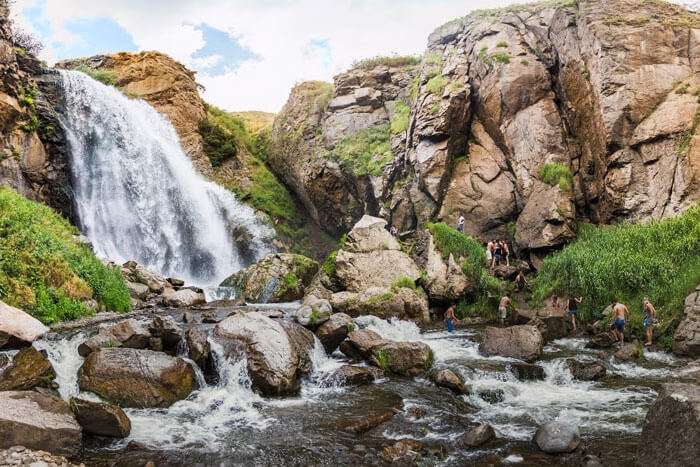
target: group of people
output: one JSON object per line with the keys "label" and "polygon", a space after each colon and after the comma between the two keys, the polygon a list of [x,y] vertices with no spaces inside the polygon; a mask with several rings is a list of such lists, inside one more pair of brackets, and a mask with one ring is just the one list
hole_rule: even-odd
{"label": "group of people", "polygon": [[493,240],[488,242],[486,246],[486,250],[487,260],[491,268],[495,267],[505,261],[506,266],[510,266],[509,262],[510,252],[507,242],[502,239],[500,240]]}

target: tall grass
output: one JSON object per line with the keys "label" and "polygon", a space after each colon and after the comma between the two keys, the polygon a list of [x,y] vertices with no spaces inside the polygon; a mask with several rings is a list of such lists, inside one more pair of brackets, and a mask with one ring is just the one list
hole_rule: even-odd
{"label": "tall grass", "polygon": [[573,177],[570,169],[562,164],[554,162],[545,164],[538,170],[538,178],[548,184],[553,186],[558,185],[562,190],[567,191],[571,190],[573,185]]}
{"label": "tall grass", "polygon": [[366,174],[380,176],[384,168],[393,158],[390,142],[390,129],[388,125],[362,130],[340,141],[332,151],[331,158],[339,162],[346,168],[350,169],[356,175],[361,176]]}
{"label": "tall grass", "polygon": [[93,69],[85,65],[80,65],[74,69],[80,71],[88,75],[94,79],[106,85],[114,86],[116,82],[118,77],[117,72],[107,69]]}
{"label": "tall grass", "polygon": [[88,248],[73,241],[72,235],[79,232],[52,209],[42,204],[31,201],[8,189],[0,189],[0,299],[14,306],[24,309],[46,323],[76,318],[93,312],[82,303],[85,299],[94,298],[102,308],[122,312],[130,309],[130,298],[120,268],[104,266]]}
{"label": "tall grass", "polygon": [[642,224],[622,224],[605,227],[581,226],[577,240],[545,259],[533,284],[533,299],[541,303],[553,293],[563,296],[571,294],[584,297],[580,307],[580,317],[584,322],[599,319],[605,307],[615,298],[626,304],[631,311],[633,330],[641,331],[642,297],[647,295],[655,306],[662,324],[682,314],[684,298],[700,281],[700,204],[681,216]]}

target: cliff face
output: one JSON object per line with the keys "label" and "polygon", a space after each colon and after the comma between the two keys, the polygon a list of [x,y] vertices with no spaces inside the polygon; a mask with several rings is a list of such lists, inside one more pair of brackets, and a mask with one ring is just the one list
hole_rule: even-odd
{"label": "cliff face", "polygon": [[[357,68],[335,77],[334,97],[323,107],[307,83],[295,87],[273,127],[273,168],[293,188],[325,230],[334,233],[346,230],[364,213],[384,216],[404,231],[436,218],[453,223],[461,212],[466,218],[466,232],[481,238],[513,235],[517,247],[535,252],[559,246],[574,237],[577,220],[601,223],[659,218],[683,211],[700,197],[700,140],[696,135],[700,78],[694,73],[700,63],[700,16],[668,3],[637,0],[614,0],[606,2],[562,1],[477,12],[440,27],[428,39],[428,49],[418,66]],[[337,144],[353,132],[383,128],[395,112],[390,135],[392,158],[381,162],[381,170],[360,177],[342,153],[348,145]]]}

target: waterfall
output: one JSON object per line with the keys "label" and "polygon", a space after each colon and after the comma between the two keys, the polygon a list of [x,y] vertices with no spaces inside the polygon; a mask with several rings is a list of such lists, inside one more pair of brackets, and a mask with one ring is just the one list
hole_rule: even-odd
{"label": "waterfall", "polygon": [[171,123],[145,101],[128,98],[114,87],[104,85],[77,71],[60,71],[62,100],[59,110],[59,120],[64,128],[70,154],[75,202],[82,230],[90,238],[98,255],[121,263],[133,259],[149,268],[202,286],[218,284],[222,279],[268,253],[273,233],[271,228],[261,223],[251,208],[238,201],[231,192],[199,175],[180,145],[178,137]]}

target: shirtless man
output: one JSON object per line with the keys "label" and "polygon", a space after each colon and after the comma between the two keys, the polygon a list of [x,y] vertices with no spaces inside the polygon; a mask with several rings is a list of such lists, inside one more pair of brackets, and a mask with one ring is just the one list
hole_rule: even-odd
{"label": "shirtless man", "polygon": [[629,310],[625,305],[618,303],[618,299],[612,299],[613,310],[610,328],[612,332],[614,340],[619,341],[622,346],[624,343],[624,335],[625,319],[629,319]]}
{"label": "shirtless man", "polygon": [[447,310],[444,315],[446,324],[447,325],[447,329],[449,333],[453,332],[453,320],[456,319],[455,316],[454,312],[456,307],[456,303],[452,303],[450,307]]}
{"label": "shirtless man", "polygon": [[499,303],[499,308],[498,308],[501,327],[505,327],[505,319],[507,315],[507,310],[508,306],[512,306],[512,303],[509,297],[507,291],[501,299]]}

